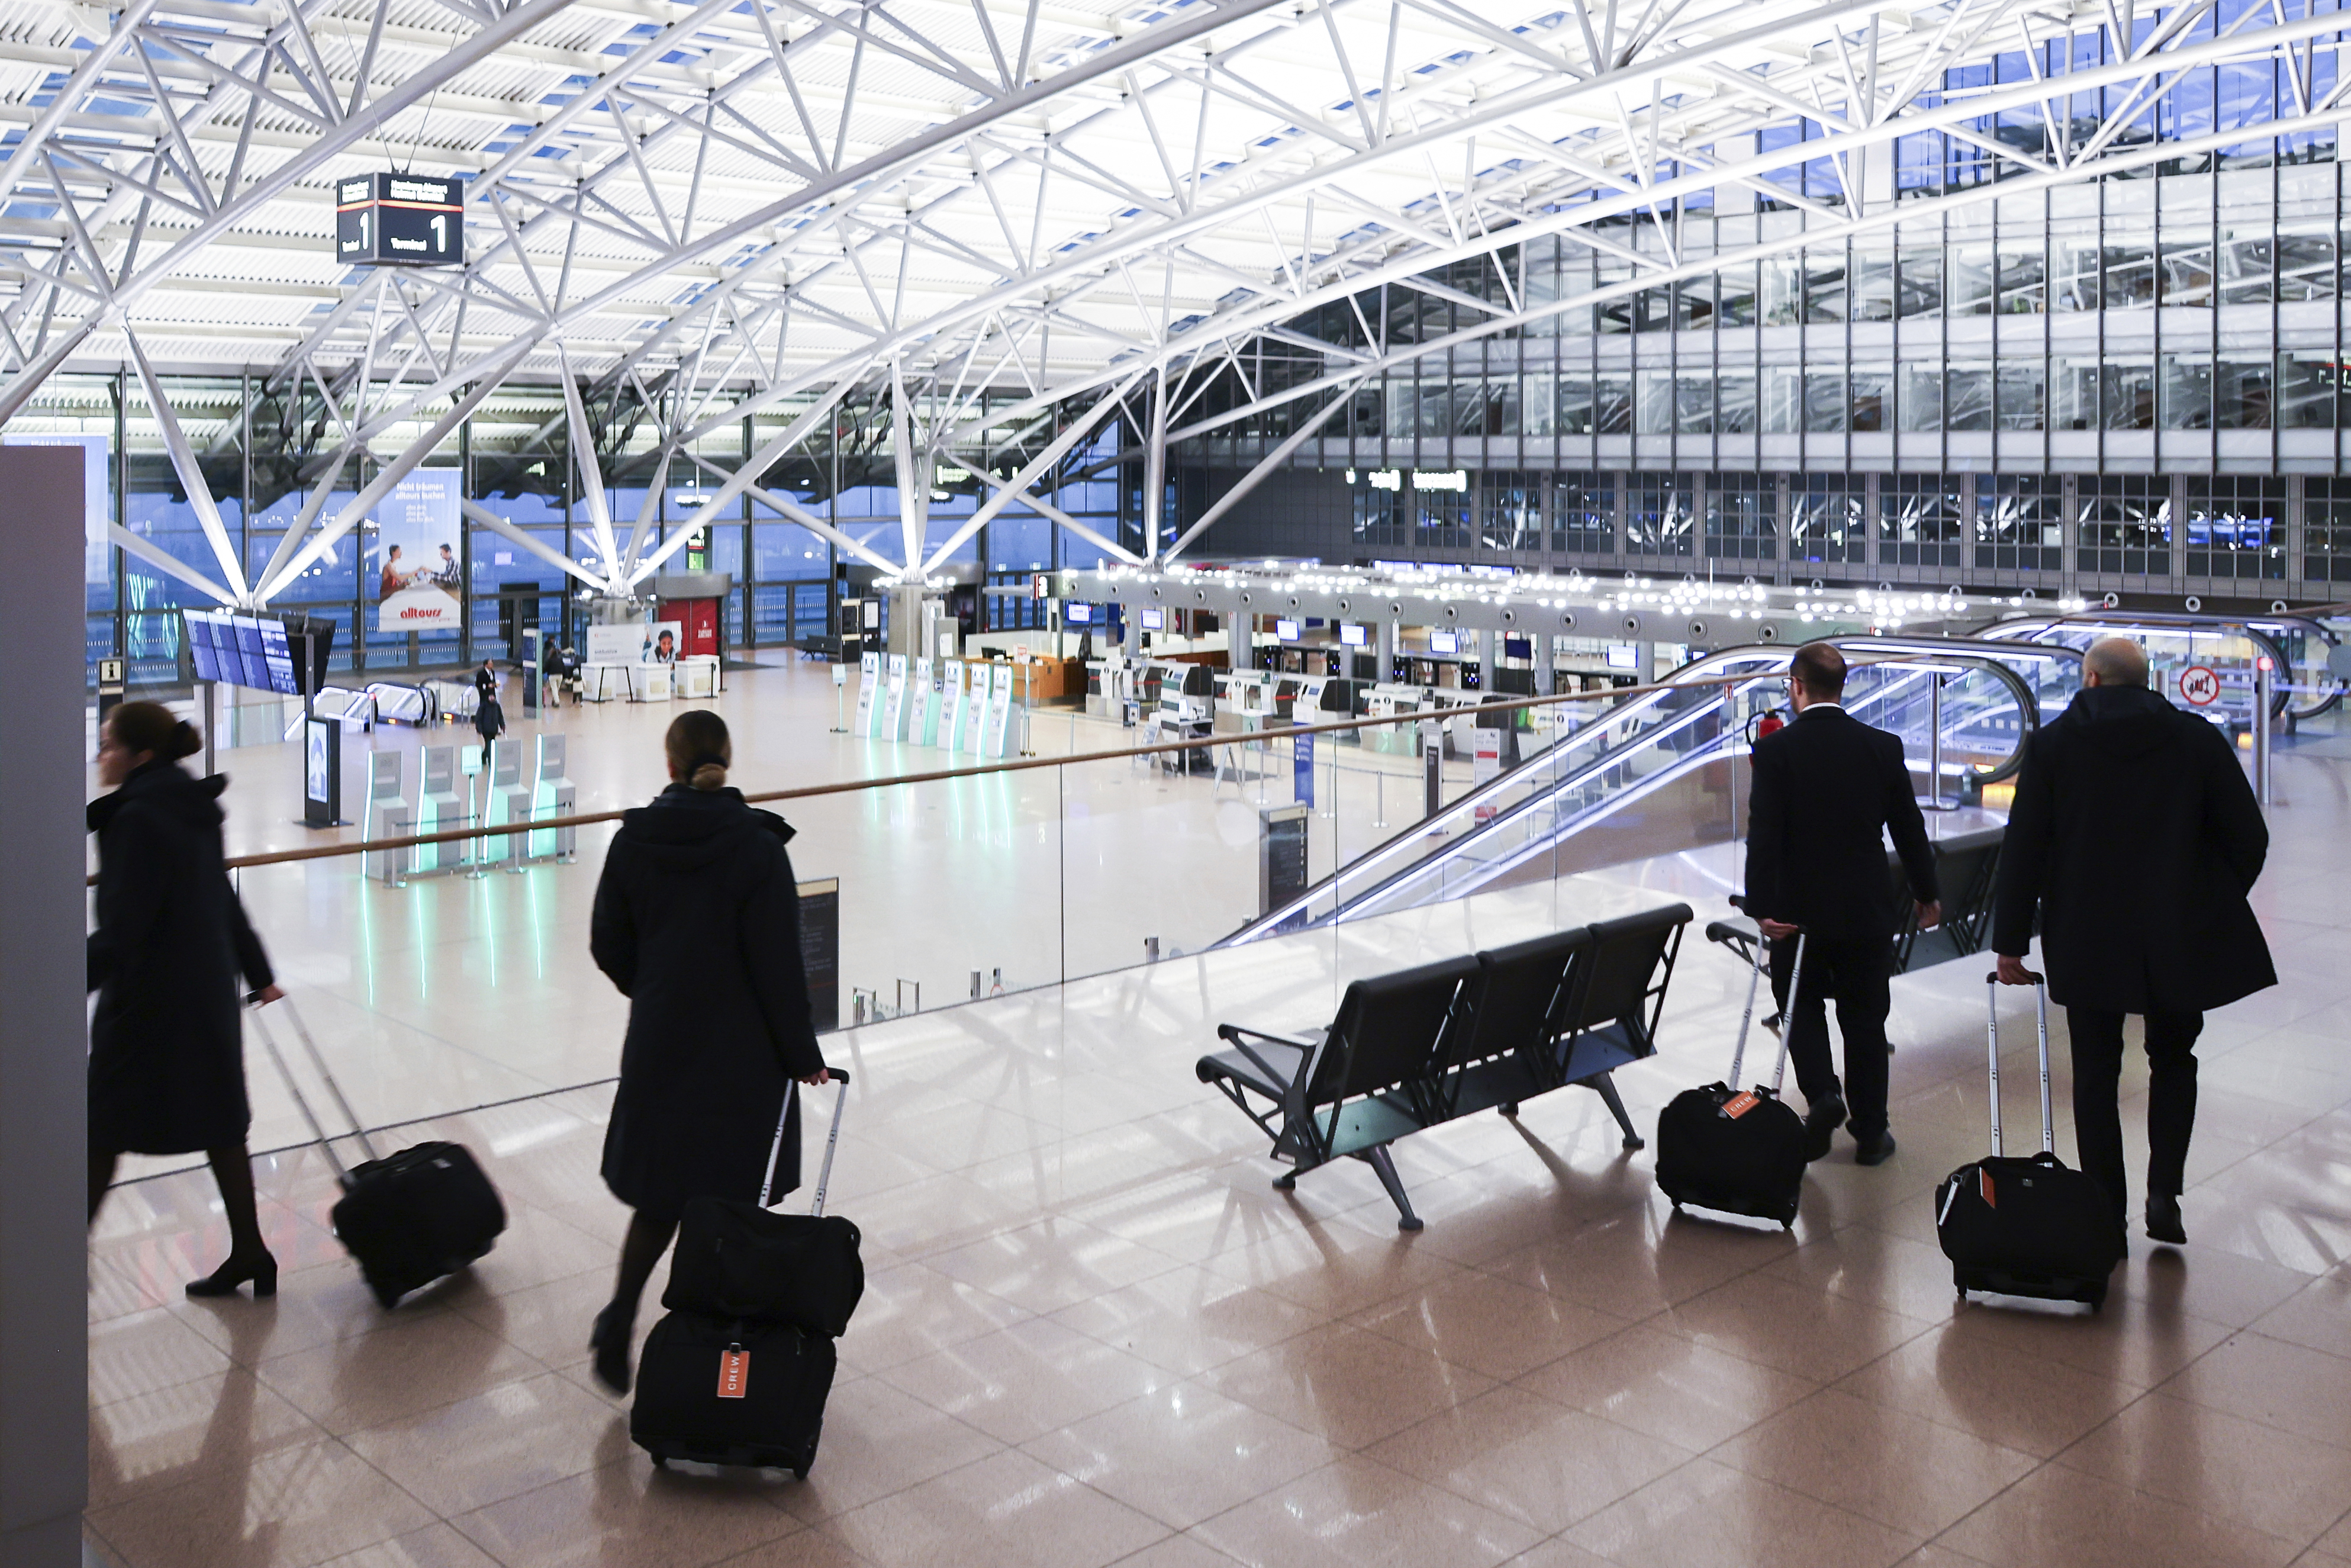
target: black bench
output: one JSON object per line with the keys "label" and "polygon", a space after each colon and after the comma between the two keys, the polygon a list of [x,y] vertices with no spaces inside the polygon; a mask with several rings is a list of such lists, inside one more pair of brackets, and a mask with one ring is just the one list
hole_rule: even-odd
{"label": "black bench", "polygon": [[[2006,828],[1995,826],[1933,841],[1938,883],[1942,895],[1941,919],[1935,928],[1920,930],[1906,873],[1897,855],[1888,852],[1888,871],[1898,916],[1892,936],[1891,973],[1899,974],[1981,952],[1988,944],[1995,880]],[[1752,918],[1744,915],[1711,922],[1706,931],[1707,939],[1728,946],[1751,967],[1761,931]]]}
{"label": "black bench", "polygon": [[1520,1102],[1552,1089],[1579,1084],[1598,1092],[1624,1131],[1625,1148],[1642,1146],[1609,1075],[1616,1066],[1653,1054],[1657,1020],[1690,908],[1677,905],[1352,983],[1329,1027],[1291,1037],[1226,1023],[1217,1033],[1232,1049],[1200,1057],[1196,1074],[1232,1100],[1271,1139],[1271,1156],[1291,1166],[1274,1184],[1288,1191],[1301,1173],[1344,1156],[1369,1163],[1399,1210],[1401,1229],[1420,1229],[1387,1149],[1396,1138],[1488,1108],[1515,1116]]}

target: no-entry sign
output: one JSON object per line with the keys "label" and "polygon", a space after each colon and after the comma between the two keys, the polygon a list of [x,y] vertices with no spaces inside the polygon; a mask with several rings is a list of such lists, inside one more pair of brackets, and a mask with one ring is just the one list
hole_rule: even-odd
{"label": "no-entry sign", "polygon": [[2188,666],[2179,675],[2178,685],[2183,699],[2189,704],[2199,707],[2211,705],[2222,695],[2220,676],[2212,668],[2199,664]]}

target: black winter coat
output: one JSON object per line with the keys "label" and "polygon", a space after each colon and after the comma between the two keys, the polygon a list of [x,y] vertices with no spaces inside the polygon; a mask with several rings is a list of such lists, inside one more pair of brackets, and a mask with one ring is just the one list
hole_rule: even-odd
{"label": "black winter coat", "polygon": [[2065,1005],[2137,1014],[2211,1009],[2277,983],[2269,951],[2247,897],[2264,863],[2269,835],[2250,783],[2222,734],[2143,687],[2091,687],[2077,695],[2063,716],[2029,739],[1996,882],[1992,946],[2001,955],[2026,953],[2037,905],[2051,999]]}
{"label": "black winter coat", "polygon": [[[789,1082],[826,1066],[814,1032],[802,960],[796,882],[785,846],[792,831],[778,817],[749,808],[737,790],[701,791],[671,785],[651,806],[628,811],[609,850],[591,915],[591,956],[632,1004],[601,1166],[606,1185],[621,1201],[655,1215],[674,1215],[695,1196],[757,1201]],[[773,1189],[778,1197],[799,1185],[799,1118],[796,1100]]]}
{"label": "black winter coat", "polygon": [[1752,748],[1750,829],[1745,872],[1745,909],[1751,915],[1803,926],[1816,940],[1891,939],[1897,915],[1886,866],[1884,834],[1891,835],[1917,902],[1932,902],[1939,897],[1934,858],[1898,737],[1854,718],[1838,706],[1815,705]]}
{"label": "black winter coat", "polygon": [[87,986],[99,994],[92,1019],[89,1077],[89,1144],[93,1150],[164,1155],[236,1145],[245,1140],[251,1121],[243,1066],[239,978],[256,991],[274,983],[270,966],[223,867],[221,778],[193,779],[174,762],[156,761],[137,769],[118,789],[89,803],[86,821],[100,843],[95,928],[87,938]]}

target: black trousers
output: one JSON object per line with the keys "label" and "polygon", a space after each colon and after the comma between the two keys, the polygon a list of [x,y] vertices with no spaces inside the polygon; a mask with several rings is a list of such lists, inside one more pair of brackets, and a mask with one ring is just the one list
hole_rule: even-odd
{"label": "black trousers", "polygon": [[[2119,1222],[2127,1223],[2127,1184],[2118,1103],[2118,1083],[2125,1049],[2122,1013],[2069,1006],[2067,1009],[2074,1077],[2073,1098],[2078,1153],[2084,1168],[2107,1193]],[[2204,1020],[2199,1011],[2145,1015],[2145,1041],[2150,1065],[2148,1186],[2151,1193],[2175,1197],[2183,1191],[2185,1161],[2190,1142],[2197,1103],[2197,1063],[2192,1051]]]}
{"label": "black trousers", "polygon": [[[1888,1063],[1886,1023],[1890,1009],[1891,946],[1887,939],[1841,941],[1809,937],[1804,942],[1804,967],[1793,1013],[1782,1024],[1799,1086],[1809,1106],[1840,1093],[1848,1105],[1848,1126],[1857,1139],[1872,1139],[1887,1130]],[[1772,993],[1784,1012],[1798,940],[1790,937],[1771,946]],[[1845,1073],[1842,1084],[1834,1071],[1828,1036],[1826,1000],[1835,999],[1839,1030],[1844,1040]]]}

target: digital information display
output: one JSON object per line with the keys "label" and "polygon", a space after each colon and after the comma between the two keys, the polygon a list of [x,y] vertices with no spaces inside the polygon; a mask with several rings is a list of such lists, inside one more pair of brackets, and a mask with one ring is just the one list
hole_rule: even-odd
{"label": "digital information display", "polygon": [[186,643],[196,680],[245,686],[286,696],[300,696],[301,686],[293,654],[293,646],[283,622],[276,618],[238,615],[225,612],[183,611]]}
{"label": "digital information display", "polygon": [[1459,638],[1458,632],[1447,631],[1432,631],[1429,635],[1430,650],[1433,654],[1445,655],[1458,655],[1459,649]]}
{"label": "digital information display", "polygon": [[258,622],[267,679],[267,689],[281,695],[300,695],[285,626],[282,622],[266,619]]}
{"label": "digital information display", "polygon": [[1277,641],[1283,643],[1295,643],[1301,634],[1301,623],[1295,619],[1281,618],[1276,620],[1275,630]]}
{"label": "digital information display", "polygon": [[802,961],[815,1032],[825,1033],[839,1028],[840,881],[836,878],[798,883]]}
{"label": "digital information display", "polygon": [[1368,628],[1361,623],[1346,622],[1340,626],[1340,641],[1344,647],[1362,648],[1368,645]]}
{"label": "digital information display", "polygon": [[220,666],[216,632],[214,624],[214,617],[207,612],[190,611],[183,612],[187,643],[196,680],[217,683],[224,679]]}
{"label": "digital information display", "polygon": [[339,181],[336,189],[337,259],[346,264],[451,267],[464,265],[463,185],[459,181],[406,174],[377,173]]}
{"label": "digital information display", "polygon": [[1063,609],[1063,622],[1068,625],[1086,625],[1094,623],[1094,606],[1089,602],[1065,602]]}
{"label": "digital information display", "polygon": [[1164,609],[1147,608],[1140,611],[1140,630],[1157,632],[1165,631],[1165,612]]}

